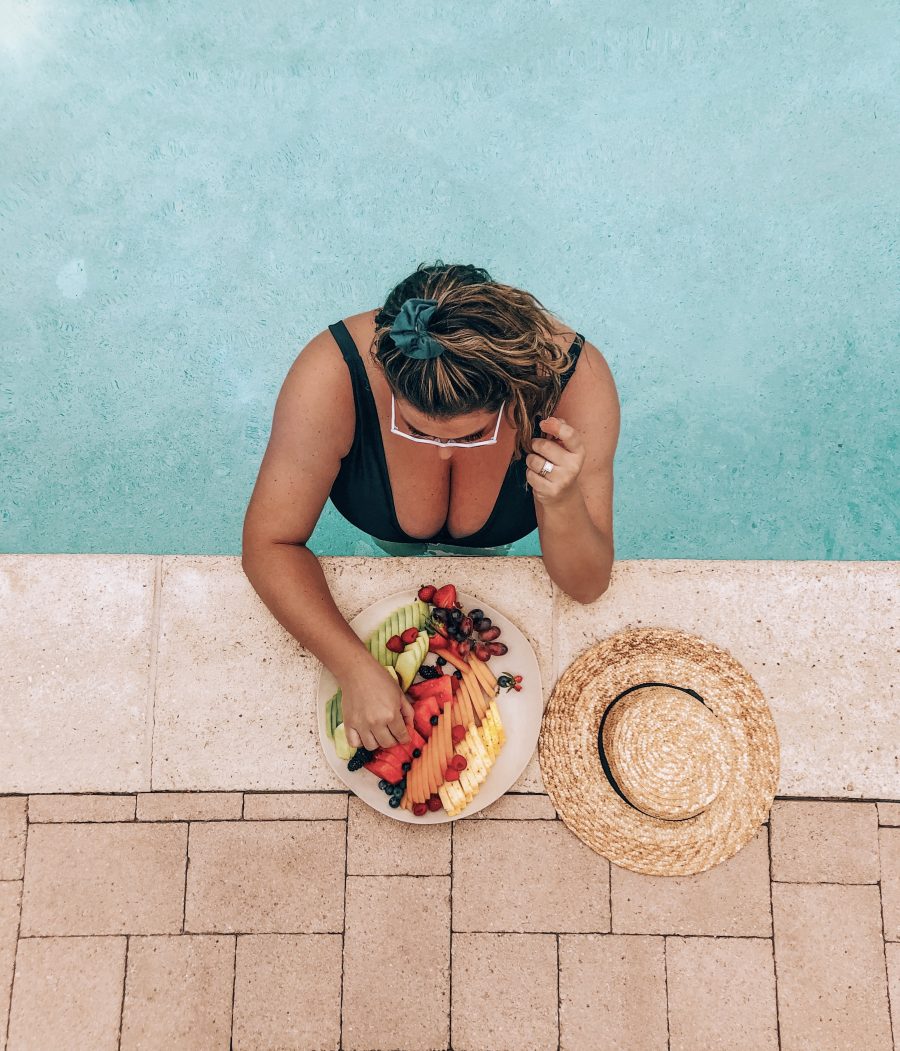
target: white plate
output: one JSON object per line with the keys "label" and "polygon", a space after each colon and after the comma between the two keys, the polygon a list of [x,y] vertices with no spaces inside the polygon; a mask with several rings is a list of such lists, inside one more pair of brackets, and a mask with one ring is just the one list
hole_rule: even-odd
{"label": "white plate", "polygon": [[[496,699],[506,739],[489,773],[473,800],[456,817],[469,816],[496,801],[518,780],[535,750],[543,716],[542,689],[538,662],[530,643],[520,631],[498,611],[483,600],[467,592],[457,592],[464,613],[478,607],[502,630],[499,638],[508,648],[507,655],[491,657],[488,666],[496,678],[503,672],[522,676],[522,691],[500,689]],[[323,666],[318,684],[317,703],[319,734],[327,761],[340,779],[359,797],[379,812],[399,820],[419,824],[436,823],[453,820],[444,809],[417,817],[401,807],[390,808],[387,794],[377,787],[379,778],[364,768],[350,773],[346,761],[338,758],[333,741],[328,738],[325,723],[326,700],[336,692],[338,684],[333,675]],[[417,596],[417,588],[392,594],[369,606],[348,623],[364,642],[383,620],[397,609],[414,601]],[[433,664],[438,654],[428,654],[424,663]]]}

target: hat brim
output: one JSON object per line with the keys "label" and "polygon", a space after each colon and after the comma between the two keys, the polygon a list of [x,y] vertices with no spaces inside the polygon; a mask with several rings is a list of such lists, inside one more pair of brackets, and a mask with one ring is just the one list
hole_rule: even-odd
{"label": "hat brim", "polygon": [[[580,839],[615,864],[637,872],[658,875],[686,875],[700,873],[736,854],[754,835],[771,809],[779,777],[780,753],[776,726],[761,690],[748,671],[726,651],[707,640],[676,629],[652,628],[626,629],[583,650],[558,680],[544,713],[539,741],[539,759],[544,785],[562,820]],[[696,691],[733,737],[735,760],[727,784],[707,809],[694,817],[672,822],[652,817],[634,808],[615,791],[605,774],[598,751],[598,732],[604,711],[621,692],[647,682],[664,683]]]}

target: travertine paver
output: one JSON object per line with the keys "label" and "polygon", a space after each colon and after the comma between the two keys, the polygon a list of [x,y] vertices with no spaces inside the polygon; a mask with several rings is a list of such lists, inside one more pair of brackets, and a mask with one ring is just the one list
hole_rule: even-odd
{"label": "travertine paver", "polygon": [[9,1006],[12,987],[14,963],[19,920],[22,885],[22,881],[0,881],[0,1049],[3,1045],[3,1036],[6,1032]]}
{"label": "travertine paver", "polygon": [[190,824],[189,863],[185,904],[185,931],[197,932],[286,933],[337,932],[343,928],[345,853],[345,827],[341,821],[243,821],[239,822],[199,822]]}
{"label": "travertine paver", "polygon": [[[611,865],[571,834],[542,794],[508,795],[477,818],[425,828],[393,822],[346,792],[176,793],[0,797],[0,857],[18,878],[0,878],[0,1048],[8,1017],[11,1048],[117,1048],[121,1020],[123,1048],[199,1049],[328,1048],[349,1051],[447,1051],[452,1020],[454,1049],[553,1048],[569,1051],[604,1048],[769,1051],[786,1051],[890,1051],[891,1003],[895,1030],[900,1016],[900,832],[886,804],[777,800],[772,816],[774,884],[769,882],[768,826],[733,858],[696,877],[648,877]],[[873,843],[878,843],[879,883],[852,883],[872,876]]]}
{"label": "travertine paver", "polygon": [[889,941],[900,941],[900,828],[880,828],[879,833],[881,868],[881,893],[883,909],[884,938]]}
{"label": "travertine paver", "polygon": [[176,820],[195,821],[225,819],[239,819],[242,815],[243,793],[193,792],[189,793],[169,792],[154,792],[152,793],[138,793],[137,798],[136,815],[138,820],[167,821]]}
{"label": "travertine paver", "polygon": [[228,1049],[230,1039],[234,957],[234,935],[185,935],[181,936],[134,936],[129,939],[120,1051],[141,1051],[150,1047],[168,1051],[196,1051],[199,1047]]}
{"label": "travertine paver", "polygon": [[670,1051],[733,1051],[738,1047],[743,1051],[778,1051],[774,962],[771,941],[767,939],[684,937],[673,936],[666,939],[666,963],[669,1009]]}
{"label": "travertine paver", "polygon": [[611,1051],[667,1051],[666,981],[665,976],[664,939],[660,937],[604,934],[564,934],[559,937],[560,971],[560,1048],[564,1051],[597,1051],[598,1034],[602,1034],[602,1047]]}
{"label": "travertine paver", "polygon": [[453,918],[454,930],[500,932],[604,932],[609,930],[609,862],[581,842],[561,821],[482,821],[459,821],[454,825],[453,856],[454,875]]}
{"label": "travertine paver", "polygon": [[450,846],[451,826],[449,822],[416,827],[413,823],[397,821],[378,812],[354,795],[349,801],[347,872],[352,875],[450,875]]}
{"label": "travertine paver", "polygon": [[795,884],[775,883],[772,887],[781,1051],[848,1051],[892,1051],[878,887],[867,885]]}
{"label": "travertine paver", "polygon": [[771,831],[772,875],[775,880],[792,882],[876,883],[879,878],[878,843],[878,816],[875,804],[808,801],[775,801],[770,817]]}
{"label": "travertine paver", "polygon": [[[343,1051],[431,1051],[448,1046],[449,1034],[450,948],[450,878],[445,876],[348,876],[347,881],[347,934],[344,947],[343,998]],[[490,1009],[490,990],[486,990],[486,1010]]]}
{"label": "travertine paver", "polygon": [[558,999],[557,940],[553,934],[455,934],[453,940],[452,997],[452,1046],[463,1051],[558,1051]]}
{"label": "travertine paver", "polygon": [[52,794],[33,794],[28,797],[28,822],[35,823],[96,822],[118,822],[135,820],[136,794]]}
{"label": "travertine paver", "polygon": [[7,1051],[117,1051],[126,951],[126,937],[110,937],[57,937],[21,938],[18,945]]}
{"label": "travertine paver", "polygon": [[26,828],[26,796],[0,797],[0,879],[21,879],[24,871]]}
{"label": "travertine paver", "polygon": [[146,824],[126,823],[101,823],[93,824],[36,824],[29,827],[21,929],[22,935],[162,934],[180,932],[182,925],[187,832],[186,823]]}
{"label": "travertine paver", "polygon": [[342,937],[337,934],[281,935],[238,935],[234,997],[234,1051],[258,1051],[263,1048],[296,1048],[337,1049],[340,1037],[341,969]]}
{"label": "travertine paver", "polygon": [[885,826],[900,827],[900,803],[894,802],[880,802],[877,804],[879,820],[879,824]]}
{"label": "travertine paver", "polygon": [[737,854],[706,871],[695,875],[674,877],[645,875],[613,865],[611,873],[612,931],[619,933],[752,936],[771,936],[771,924],[767,830],[763,827]]}

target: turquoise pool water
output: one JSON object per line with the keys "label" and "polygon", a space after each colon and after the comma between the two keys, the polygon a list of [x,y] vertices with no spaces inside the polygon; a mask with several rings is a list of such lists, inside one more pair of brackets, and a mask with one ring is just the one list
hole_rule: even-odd
{"label": "turquoise pool water", "polygon": [[[3,552],[240,553],[242,520],[267,440],[276,393],[299,348],[331,321],[375,306],[418,262],[440,259],[484,265],[496,278],[527,288],[602,350],[614,372],[623,408],[615,493],[616,558],[893,559],[900,557],[897,214],[899,161],[896,8],[885,2],[725,5],[707,1],[681,10],[643,0],[608,11],[586,1],[491,5],[219,5],[208,0],[185,6],[70,0],[65,5],[11,4],[0,27],[0,541]],[[381,554],[328,504],[310,541],[318,554]],[[512,554],[538,554],[537,533],[513,545]]]}

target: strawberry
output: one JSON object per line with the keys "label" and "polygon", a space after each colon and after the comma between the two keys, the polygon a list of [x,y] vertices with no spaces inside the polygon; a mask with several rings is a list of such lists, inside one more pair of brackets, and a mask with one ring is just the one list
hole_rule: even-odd
{"label": "strawberry", "polygon": [[404,651],[404,644],[400,635],[394,635],[385,642],[385,648],[393,652],[400,653]]}
{"label": "strawberry", "polygon": [[422,585],[418,591],[417,596],[421,601],[430,603],[433,601],[436,590],[433,585]]}
{"label": "strawberry", "polygon": [[446,609],[453,609],[457,604],[457,596],[455,586],[451,584],[446,584],[437,590],[434,595],[432,600],[434,605]]}
{"label": "strawberry", "polygon": [[399,636],[403,644],[408,645],[415,641],[418,637],[419,632],[416,627],[412,626],[408,628]]}

